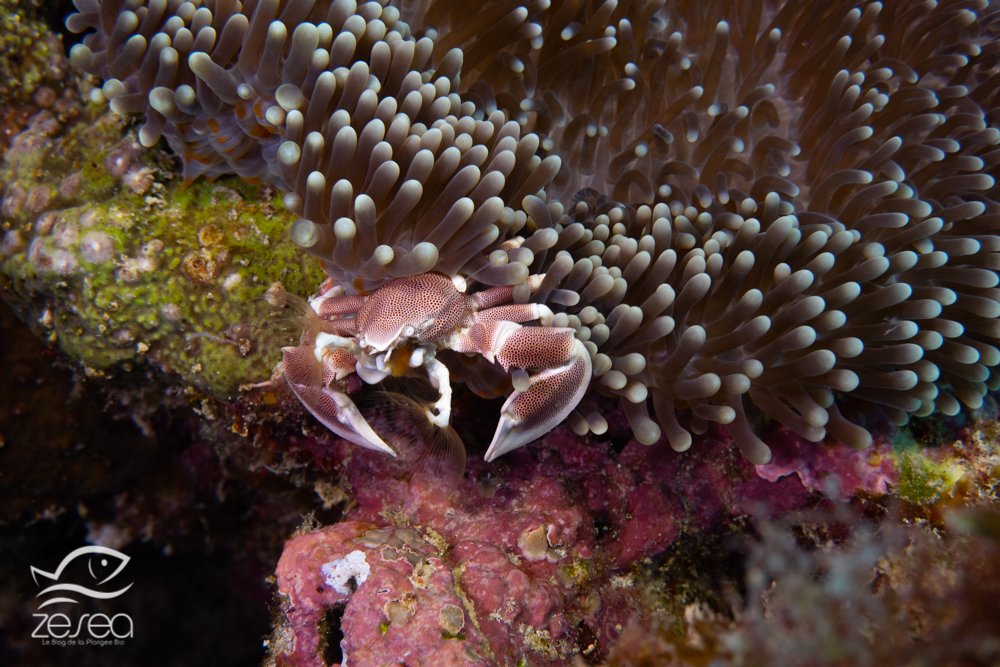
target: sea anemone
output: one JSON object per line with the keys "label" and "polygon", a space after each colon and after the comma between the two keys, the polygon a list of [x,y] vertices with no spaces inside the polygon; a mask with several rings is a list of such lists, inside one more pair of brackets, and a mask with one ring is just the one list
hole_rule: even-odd
{"label": "sea anemone", "polygon": [[[72,49],[71,62],[104,78],[102,93],[116,113],[145,113],[146,121],[138,133],[142,144],[152,147],[162,135],[183,160],[185,180],[234,173],[249,179],[263,179],[286,190],[285,204],[303,216],[291,229],[294,240],[321,259],[332,278],[356,289],[372,289],[388,279],[430,272],[468,276],[486,284],[522,283],[528,276],[523,250],[509,263],[501,246],[525,226],[527,217],[515,202],[540,191],[559,170],[559,158],[537,158],[538,138],[498,112],[484,116],[455,93],[462,55],[457,50],[436,67],[431,67],[432,40],[412,38],[396,9],[373,2],[256,2],[104,2],[80,0],[67,25],[73,31],[98,30]],[[503,261],[486,259],[492,251],[500,251]]]}
{"label": "sea anemone", "polygon": [[[473,14],[455,0],[385,3],[278,1],[77,0],[71,30],[97,29],[72,51],[72,62],[102,77],[113,111],[147,114],[139,139],[149,146],[162,135],[183,160],[186,179],[231,172],[277,184],[301,216],[292,237],[322,259],[332,278],[349,290],[372,289],[394,277],[435,271],[485,284],[521,284],[514,296],[548,304],[556,312],[555,326],[573,326],[594,358],[593,390],[620,398],[637,440],[685,449],[711,423],[724,424],[750,461],[765,462],[770,452],[753,427],[759,413],[812,441],[831,437],[861,448],[871,441],[867,430],[842,414],[850,404],[875,404],[895,420],[980,406],[987,389],[996,388],[1000,203],[995,175],[1000,157],[1000,9],[986,0],[927,2],[814,2],[487,1]],[[578,432],[606,429],[603,417],[592,413],[573,420]],[[526,288],[529,273],[546,274],[533,294]]]}
{"label": "sea anemone", "polygon": [[745,401],[810,441],[833,437],[861,448],[871,440],[867,431],[844,418],[835,400],[843,395],[877,404],[897,419],[980,406],[997,362],[997,241],[998,85],[998,10],[987,2],[894,3],[708,2],[493,3],[472,17],[456,2],[444,0],[413,7],[403,16],[438,38],[437,50],[460,48],[464,51],[463,92],[485,110],[501,109],[541,136],[543,148],[563,158],[561,171],[548,191],[550,204],[533,197],[525,206],[538,225],[559,229],[561,241],[532,268],[547,273],[546,283],[580,291],[571,321],[595,347],[595,388],[619,396],[638,440],[653,444],[664,432],[672,447],[683,451],[710,422],[725,424],[750,460],[765,461],[769,451],[752,429]]}

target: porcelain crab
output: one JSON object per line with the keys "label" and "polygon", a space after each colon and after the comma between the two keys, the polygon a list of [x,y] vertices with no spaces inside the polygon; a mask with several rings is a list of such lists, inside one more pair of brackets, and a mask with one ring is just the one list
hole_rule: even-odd
{"label": "porcelain crab", "polygon": [[[477,354],[511,374],[514,390],[502,407],[499,423],[485,457],[488,462],[541,436],[563,421],[579,402],[590,381],[592,368],[589,350],[574,336],[574,329],[550,326],[553,315],[547,305],[513,302],[512,286],[491,287],[469,294],[464,278],[427,273],[395,279],[366,295],[346,295],[334,288],[309,302],[318,319],[318,330],[307,335],[299,346],[283,348],[283,372],[288,384],[307,409],[332,432],[361,446],[394,455],[396,451],[376,433],[344,390],[346,381],[354,374],[364,382],[372,385],[391,375],[405,375],[421,368],[440,396],[427,411],[427,418],[439,428],[449,425],[452,392],[448,367],[436,357],[440,350]],[[523,326],[536,321],[542,326]]]}

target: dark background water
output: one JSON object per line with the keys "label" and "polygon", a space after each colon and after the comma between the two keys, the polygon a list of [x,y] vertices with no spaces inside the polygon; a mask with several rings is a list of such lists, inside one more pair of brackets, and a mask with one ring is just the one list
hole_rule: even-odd
{"label": "dark background water", "polygon": [[[44,347],[4,302],[0,306],[0,367],[6,376],[0,386],[0,582],[0,665],[257,665],[263,658],[262,640],[269,632],[270,589],[266,580],[280,551],[284,522],[276,521],[273,532],[254,510],[258,497],[249,489],[230,488],[220,501],[217,489],[203,488],[205,479],[221,479],[220,462],[198,439],[189,417],[167,411],[152,416],[152,422],[137,424],[115,397],[66,366],[58,354]],[[130,614],[136,635],[122,647],[45,646],[32,636],[38,589],[29,572],[32,565],[51,572],[67,553],[90,542],[100,530],[119,531],[120,550],[132,559],[121,575],[134,585],[126,594],[99,607],[78,610]]]}

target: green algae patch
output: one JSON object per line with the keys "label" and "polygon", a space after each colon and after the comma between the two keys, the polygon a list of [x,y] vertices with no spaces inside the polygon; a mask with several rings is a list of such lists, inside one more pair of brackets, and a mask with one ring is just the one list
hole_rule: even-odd
{"label": "green algae patch", "polygon": [[4,25],[0,33],[0,97],[11,103],[27,102],[40,86],[61,76],[64,69],[63,48],[59,39],[51,33],[45,23],[36,17],[36,13],[27,0],[0,0],[0,14]]}
{"label": "green algae patch", "polygon": [[294,219],[270,189],[251,185],[235,177],[196,182],[184,188],[165,153],[140,150],[134,136],[117,117],[88,109],[82,122],[60,128],[52,117],[34,122],[5,155],[0,177],[4,193],[0,265],[5,295],[38,332],[93,374],[150,364],[219,399],[234,396],[240,385],[269,379],[282,346],[297,341],[295,322],[282,322],[264,296],[269,291],[311,294],[324,278],[320,266],[291,243],[287,232]]}
{"label": "green algae patch", "polygon": [[951,457],[938,461],[915,451],[906,451],[899,454],[897,462],[899,469],[898,495],[906,501],[920,505],[928,505],[936,503],[943,497],[951,494],[965,473],[963,466]]}
{"label": "green algae patch", "polygon": [[925,420],[922,424],[926,433],[919,437],[913,431],[912,427],[901,429],[893,440],[891,454],[898,472],[897,495],[908,502],[924,506],[933,505],[955,492],[956,487],[967,473],[962,461],[951,448],[939,447],[953,435],[940,420]]}

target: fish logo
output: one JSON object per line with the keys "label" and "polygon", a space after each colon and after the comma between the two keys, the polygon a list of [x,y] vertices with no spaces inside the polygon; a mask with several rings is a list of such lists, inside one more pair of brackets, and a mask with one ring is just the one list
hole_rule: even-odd
{"label": "fish logo", "polygon": [[[116,590],[105,590],[103,586],[119,575],[129,562],[130,557],[114,549],[100,546],[87,546],[78,548],[67,554],[53,572],[47,572],[34,566],[29,567],[35,584],[41,586],[48,580],[55,582],[37,593],[37,598],[53,594],[57,595],[44,601],[39,605],[39,609],[52,604],[68,602],[75,603],[79,600],[64,595],[75,594],[91,598],[104,600],[116,598],[130,589],[133,583]],[[40,583],[39,577],[44,578]]]}

